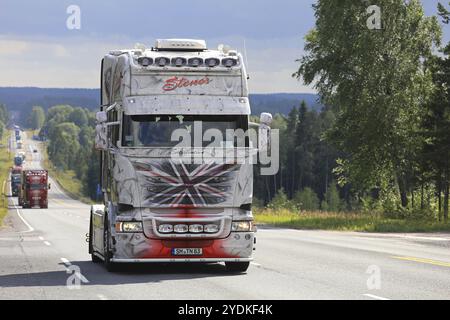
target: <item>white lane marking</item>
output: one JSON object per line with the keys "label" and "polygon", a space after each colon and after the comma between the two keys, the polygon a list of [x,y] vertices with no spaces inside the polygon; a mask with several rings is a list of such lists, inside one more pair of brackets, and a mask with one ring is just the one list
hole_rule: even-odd
{"label": "white lane marking", "polygon": [[19,217],[26,226],[27,226],[28,230],[23,232],[20,233],[26,233],[34,231],[34,229],[24,218],[21,214],[19,209],[14,203],[14,206]]}
{"label": "white lane marking", "polygon": [[44,244],[48,246],[51,246],[51,243],[47,241],[44,241]]}
{"label": "white lane marking", "polygon": [[105,295],[101,294],[97,294],[97,297],[101,300],[108,300],[108,299]]}
{"label": "white lane marking", "polygon": [[364,294],[362,295],[373,299],[380,300],[390,300],[390,299],[374,295],[370,294]]}
{"label": "white lane marking", "polygon": [[437,241],[450,241],[450,239],[449,238],[435,237],[417,236],[403,236],[403,238],[407,239],[420,240]]}
{"label": "white lane marking", "polygon": [[255,262],[251,262],[251,264],[257,267],[261,267],[261,264]]}
{"label": "white lane marking", "polygon": [[[80,273],[75,273],[75,275],[84,283],[89,283],[89,281],[85,276]],[[68,269],[69,271],[68,267],[72,266],[71,262],[67,259],[63,257],[62,256],[61,260],[64,264],[67,270]]]}
{"label": "white lane marking", "polygon": [[44,238],[41,236],[37,237],[40,239],[38,240],[44,241]]}

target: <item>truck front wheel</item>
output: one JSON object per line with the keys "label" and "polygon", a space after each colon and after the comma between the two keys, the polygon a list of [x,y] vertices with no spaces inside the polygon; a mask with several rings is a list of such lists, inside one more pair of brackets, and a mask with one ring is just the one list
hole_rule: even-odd
{"label": "truck front wheel", "polygon": [[89,232],[89,244],[88,242],[89,248],[89,252],[91,255],[91,259],[93,263],[99,263],[103,261],[103,260],[98,257],[94,252],[93,245],[92,240],[93,242],[93,231],[92,220],[92,216],[91,218]]}
{"label": "truck front wheel", "polygon": [[227,271],[235,273],[242,273],[246,272],[250,264],[250,262],[225,262],[226,267]]}
{"label": "truck front wheel", "polygon": [[111,260],[110,239],[110,232],[108,220],[105,220],[104,230],[103,235],[103,246],[104,254],[103,252],[104,259],[104,263],[105,267],[109,272],[113,272],[116,270],[116,266]]}

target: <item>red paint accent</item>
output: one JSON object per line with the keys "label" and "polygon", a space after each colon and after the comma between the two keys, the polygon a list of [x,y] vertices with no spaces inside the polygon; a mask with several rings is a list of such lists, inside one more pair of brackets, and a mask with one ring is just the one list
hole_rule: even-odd
{"label": "red paint accent", "polygon": [[[152,247],[148,249],[145,253],[138,257],[142,259],[172,258],[176,259],[193,258],[239,258],[239,256],[228,254],[222,247],[223,243],[228,239],[188,240],[162,240],[148,239],[152,242]],[[206,215],[199,214],[196,209],[188,208],[177,209],[172,213],[164,215],[166,217],[175,217],[181,220],[184,218],[202,218]],[[172,256],[172,248],[203,248],[203,256]]]}
{"label": "red paint accent", "polygon": [[183,77],[181,78],[180,78],[176,76],[166,80],[165,83],[162,88],[165,91],[172,91],[178,88],[183,88],[195,86],[200,86],[209,84],[211,81],[208,76],[206,76],[202,79],[190,80]]}

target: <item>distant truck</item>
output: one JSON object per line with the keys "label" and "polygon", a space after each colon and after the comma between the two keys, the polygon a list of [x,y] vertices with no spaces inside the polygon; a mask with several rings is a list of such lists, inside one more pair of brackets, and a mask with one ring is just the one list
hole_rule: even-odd
{"label": "distant truck", "polygon": [[22,167],[18,166],[16,166],[11,169],[11,192],[13,197],[14,197],[18,196],[21,188],[21,183]]}
{"label": "distant truck", "polygon": [[22,166],[23,164],[24,158],[20,155],[16,155],[14,158],[14,165],[17,166]]}
{"label": "distant truck", "polygon": [[50,185],[48,182],[48,170],[24,170],[22,173],[21,184],[21,188],[19,196],[19,205],[25,208],[32,208],[36,207],[43,208],[48,208],[48,190],[50,189]]}

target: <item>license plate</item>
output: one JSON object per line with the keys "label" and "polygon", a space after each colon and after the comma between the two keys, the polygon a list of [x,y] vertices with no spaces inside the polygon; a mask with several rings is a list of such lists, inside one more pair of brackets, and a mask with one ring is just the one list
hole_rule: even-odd
{"label": "license plate", "polygon": [[173,248],[172,251],[172,255],[177,256],[201,256],[202,254],[202,248]]}

